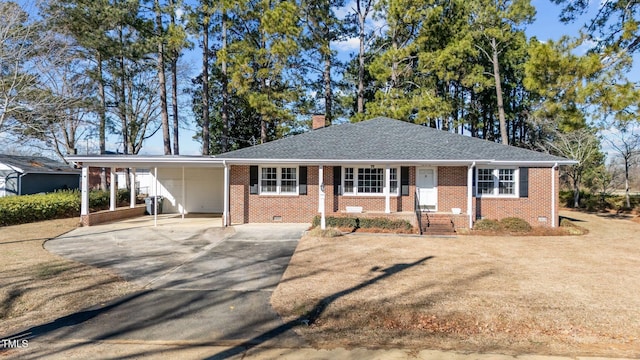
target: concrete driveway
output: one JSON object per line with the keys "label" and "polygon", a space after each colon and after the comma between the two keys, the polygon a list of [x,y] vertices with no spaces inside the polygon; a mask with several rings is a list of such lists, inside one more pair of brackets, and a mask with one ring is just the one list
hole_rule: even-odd
{"label": "concrete driveway", "polygon": [[38,336],[49,341],[83,341],[92,340],[145,341],[194,344],[231,344],[241,342],[271,343],[281,346],[299,346],[305,344],[289,327],[285,327],[269,303],[272,292],[277,285],[307,224],[251,224],[222,228],[219,219],[206,218],[181,220],[168,218],[160,221],[156,228],[146,220],[131,220],[113,224],[81,228],[46,243],[44,248],[64,257],[95,266],[108,269],[141,286],[144,290],[110,304],[106,304],[65,319],[68,324],[43,332]]}

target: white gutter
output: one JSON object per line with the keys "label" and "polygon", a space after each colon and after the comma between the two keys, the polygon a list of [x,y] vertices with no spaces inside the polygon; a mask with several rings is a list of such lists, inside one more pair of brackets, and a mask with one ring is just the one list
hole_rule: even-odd
{"label": "white gutter", "polygon": [[556,220],[557,214],[555,213],[556,207],[556,199],[555,178],[555,173],[557,166],[558,168],[558,163],[556,163],[551,169],[551,183],[552,181],[551,187],[552,191],[551,198],[551,215],[552,213],[551,226],[552,228],[556,227]]}

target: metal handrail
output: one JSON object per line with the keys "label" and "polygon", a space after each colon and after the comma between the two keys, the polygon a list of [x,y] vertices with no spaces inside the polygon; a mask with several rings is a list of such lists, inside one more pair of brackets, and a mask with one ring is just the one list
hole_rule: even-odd
{"label": "metal handrail", "polygon": [[423,213],[421,207],[420,209],[419,193],[419,189],[420,188],[416,187],[415,196],[415,200],[414,205],[417,219],[419,228],[420,235],[422,235],[423,234],[422,217],[424,214],[426,217],[426,227],[430,227],[430,221],[429,217],[427,213]]}

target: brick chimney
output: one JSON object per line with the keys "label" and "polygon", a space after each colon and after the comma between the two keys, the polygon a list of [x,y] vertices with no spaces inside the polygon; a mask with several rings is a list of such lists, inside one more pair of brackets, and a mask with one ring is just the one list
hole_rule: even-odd
{"label": "brick chimney", "polygon": [[326,126],[325,114],[314,114],[312,117],[312,129],[314,130],[322,128]]}

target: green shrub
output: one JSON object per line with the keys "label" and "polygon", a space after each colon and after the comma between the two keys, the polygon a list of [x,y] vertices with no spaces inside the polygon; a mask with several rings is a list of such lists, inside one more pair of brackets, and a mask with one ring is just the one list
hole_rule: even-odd
{"label": "green shrub", "polygon": [[483,219],[476,221],[473,226],[474,231],[475,230],[486,231],[499,231],[503,228],[502,227],[498,221],[489,219]]}
{"label": "green shrub", "polygon": [[54,193],[16,196],[12,196],[0,198],[0,226],[4,226],[20,224],[52,219],[79,216],[80,204],[80,194],[76,191],[59,191]]}
{"label": "green shrub", "polygon": [[89,192],[89,207],[94,211],[108,208],[110,201],[110,195],[109,191],[95,190]]}
{"label": "green shrub", "polygon": [[[360,228],[372,228],[388,230],[411,230],[413,227],[409,221],[399,219],[354,217],[337,217],[329,216],[325,218],[326,227],[345,228],[357,229]],[[315,216],[312,222],[312,226],[316,227],[320,225],[320,216]]]}
{"label": "green shrub", "polygon": [[523,219],[515,217],[508,217],[500,220],[500,224],[504,230],[511,232],[528,232],[532,230],[531,225]]}

